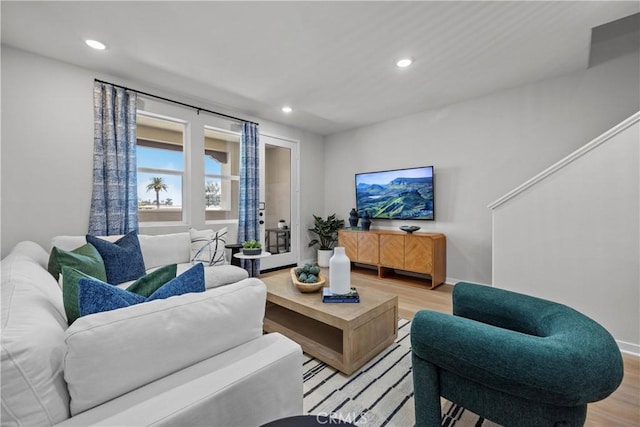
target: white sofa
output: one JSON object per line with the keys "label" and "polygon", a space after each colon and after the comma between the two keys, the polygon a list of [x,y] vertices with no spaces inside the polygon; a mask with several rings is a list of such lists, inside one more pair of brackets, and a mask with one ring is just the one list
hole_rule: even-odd
{"label": "white sofa", "polygon": [[[2,426],[82,426],[97,425],[120,426],[132,425],[189,426],[257,426],[272,420],[302,413],[302,352],[300,346],[280,334],[263,334],[262,329],[267,288],[259,279],[245,278],[221,287],[227,276],[214,269],[222,268],[232,274],[240,274],[231,266],[207,267],[207,290],[144,303],[116,310],[80,317],[69,327],[66,320],[61,289],[47,268],[49,253],[34,242],[20,242],[1,263],[2,341]],[[164,236],[140,236],[140,244],[147,269],[186,259],[188,268],[188,247],[176,245],[177,239],[187,243],[185,236],[168,235]],[[65,237],[52,240],[64,249],[72,249],[85,243],[82,237],[78,241]]]}

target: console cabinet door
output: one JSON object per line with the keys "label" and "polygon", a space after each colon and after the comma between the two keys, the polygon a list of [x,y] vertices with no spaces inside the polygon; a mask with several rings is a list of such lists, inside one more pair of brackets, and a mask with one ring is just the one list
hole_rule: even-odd
{"label": "console cabinet door", "polygon": [[377,265],[379,261],[379,243],[378,234],[367,232],[357,232],[358,239],[357,248],[357,261],[363,263]]}
{"label": "console cabinet door", "polygon": [[405,265],[404,259],[405,255],[405,235],[385,234],[380,234],[379,239],[380,261],[380,265],[391,268],[404,269]]}
{"label": "console cabinet door", "polygon": [[353,231],[340,230],[338,234],[339,240],[338,245],[344,247],[345,247],[345,252],[348,258],[353,262],[357,260],[358,252],[358,245],[357,247],[358,239],[358,233]]}
{"label": "console cabinet door", "polygon": [[424,237],[413,235],[405,236],[405,270],[428,274],[432,274],[433,270],[433,240],[428,237]]}

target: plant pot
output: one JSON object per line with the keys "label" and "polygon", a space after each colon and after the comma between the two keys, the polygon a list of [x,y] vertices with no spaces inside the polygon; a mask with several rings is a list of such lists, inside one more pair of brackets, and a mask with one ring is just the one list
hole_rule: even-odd
{"label": "plant pot", "polygon": [[260,255],[262,251],[262,248],[243,248],[243,254],[246,255]]}
{"label": "plant pot", "polygon": [[318,266],[323,267],[329,267],[330,261],[330,259],[333,254],[333,249],[327,250],[322,250],[318,249],[317,253],[318,257],[318,263],[317,261]]}

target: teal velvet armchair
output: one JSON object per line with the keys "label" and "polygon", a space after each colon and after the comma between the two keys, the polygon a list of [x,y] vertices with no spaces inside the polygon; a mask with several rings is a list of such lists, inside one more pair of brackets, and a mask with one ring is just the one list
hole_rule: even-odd
{"label": "teal velvet armchair", "polygon": [[440,396],[444,397],[493,422],[507,426],[580,426],[584,424],[588,403],[603,399],[612,393],[622,381],[623,369],[622,357],[614,339],[602,326],[584,315],[564,305],[533,297],[487,286],[461,282],[456,285],[453,292],[453,316],[425,310],[417,312],[411,326],[411,334],[416,426],[441,426]]}

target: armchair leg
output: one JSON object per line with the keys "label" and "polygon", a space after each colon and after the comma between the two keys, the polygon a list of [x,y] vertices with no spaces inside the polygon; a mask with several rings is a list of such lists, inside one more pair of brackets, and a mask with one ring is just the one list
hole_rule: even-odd
{"label": "armchair leg", "polygon": [[440,427],[442,418],[441,411],[441,402],[438,390],[440,390],[439,381],[438,370],[436,366],[412,354],[414,393],[416,427]]}

